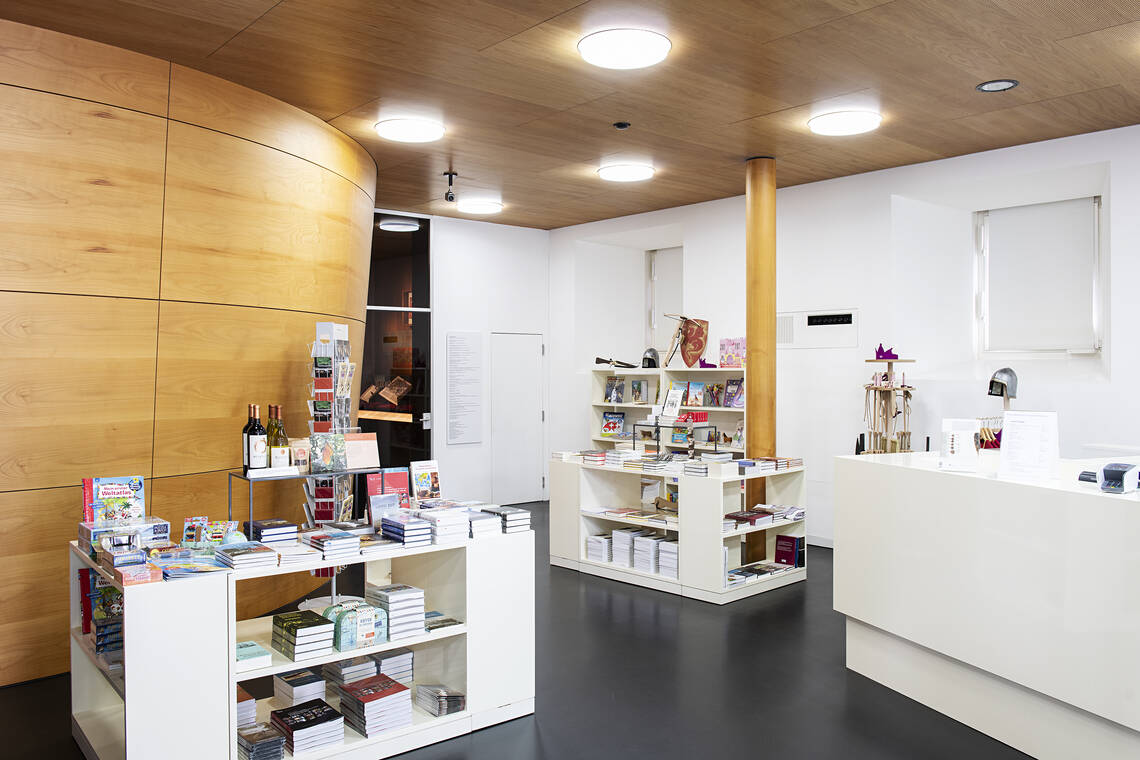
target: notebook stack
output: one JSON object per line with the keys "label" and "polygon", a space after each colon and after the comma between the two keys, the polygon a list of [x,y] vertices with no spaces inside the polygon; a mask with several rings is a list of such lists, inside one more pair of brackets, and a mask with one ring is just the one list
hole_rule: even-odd
{"label": "notebook stack", "polygon": [[679,579],[679,546],[676,539],[663,541],[658,544],[658,573],[663,576],[673,579]]}
{"label": "notebook stack", "polygon": [[372,655],[372,659],[376,661],[379,672],[392,678],[397,681],[409,686],[413,681],[414,673],[414,651],[407,649],[396,649],[388,652]]}
{"label": "notebook stack", "polygon": [[255,723],[247,727],[237,729],[238,756],[239,760],[283,760],[285,744],[285,736],[273,726],[263,723]]}
{"label": "notebook stack", "polygon": [[325,680],[318,674],[310,670],[306,669],[287,672],[275,675],[273,679],[274,697],[278,703],[290,707],[317,699],[324,699],[326,694],[325,687]]}
{"label": "notebook stack", "polygon": [[423,589],[401,584],[396,584],[379,587],[366,583],[365,596],[368,603],[383,609],[388,613],[388,641],[395,641],[425,634],[425,620],[424,593]]}
{"label": "notebook stack", "polygon": [[372,558],[391,556],[398,553],[403,550],[404,546],[402,542],[379,535],[375,534],[360,536],[360,556]]}
{"label": "notebook stack", "polygon": [[772,508],[775,509],[774,518],[781,520],[803,520],[807,512],[804,508],[796,506],[777,505]]}
{"label": "notebook stack", "polygon": [[386,675],[377,675],[349,685],[345,687],[341,707],[348,725],[363,736],[371,737],[384,732],[412,725],[412,705],[410,688]]}
{"label": "notebook stack", "polygon": [[271,723],[285,735],[285,748],[294,755],[344,743],[344,717],[321,699],[316,699],[295,706],[271,712]]}
{"label": "notebook stack", "polygon": [[476,539],[488,536],[498,535],[502,533],[502,520],[496,515],[474,509],[467,512],[467,516],[469,524],[469,534],[472,539]]}
{"label": "notebook stack", "polygon": [[325,561],[352,560],[359,557],[360,547],[360,536],[335,529],[328,529],[303,533],[301,537],[304,543],[322,552],[322,557]]}
{"label": "notebook stack", "polygon": [[303,661],[332,653],[335,624],[321,615],[310,610],[302,610],[273,616],[272,648],[295,661]]}
{"label": "notebook stack", "polygon": [[623,469],[631,471],[642,472],[643,470],[643,460],[639,457],[637,458],[628,458],[623,460],[622,465]]}
{"label": "notebook stack", "polygon": [[404,547],[416,547],[427,546],[431,544],[432,531],[430,523],[411,514],[402,513],[382,516],[382,537],[400,542]]}
{"label": "notebook stack", "polygon": [[603,562],[608,563],[612,561],[612,538],[609,536],[600,535],[598,536],[587,536],[586,548],[587,560],[595,562]]}
{"label": "notebook stack", "polygon": [[298,526],[294,523],[278,518],[269,519],[243,523],[243,528],[250,539],[275,548],[277,545],[296,543],[298,536]]}
{"label": "notebook stack", "polygon": [[632,568],[634,560],[634,541],[636,537],[652,536],[656,535],[654,531],[634,528],[615,529],[612,533],[612,562],[621,567]]}
{"label": "notebook stack", "polygon": [[470,530],[466,511],[458,508],[450,508],[448,509],[420,510],[415,514],[430,524],[432,543],[436,545],[460,545],[465,544]]}
{"label": "notebook stack", "polygon": [[463,711],[466,707],[466,699],[465,694],[438,684],[424,684],[416,686],[416,704],[422,709],[434,716],[440,716]]}
{"label": "notebook stack", "polygon": [[238,570],[257,567],[278,566],[278,554],[271,548],[255,541],[248,541],[223,545],[216,548],[214,554],[215,559],[225,566]]}
{"label": "notebook stack", "polygon": [[256,700],[239,684],[236,688],[236,713],[237,725],[238,729],[250,726],[256,723]]}
{"label": "notebook stack", "polygon": [[379,673],[376,661],[369,657],[362,656],[323,665],[322,673],[327,683],[331,685],[332,692],[343,699],[345,686],[374,676]]}
{"label": "notebook stack", "polygon": [[664,536],[653,534],[646,536],[638,536],[634,538],[634,568],[640,572],[656,574],[658,570],[658,564],[659,544],[665,540]]}
{"label": "notebook stack", "polygon": [[606,452],[602,450],[586,450],[581,453],[583,465],[584,464],[595,466],[603,466],[605,463]]}
{"label": "notebook stack", "polygon": [[708,473],[708,466],[707,462],[691,460],[685,462],[683,468],[684,475],[688,476],[707,477]]}
{"label": "notebook stack", "polygon": [[481,508],[481,510],[488,513],[498,515],[502,520],[502,533],[512,533],[530,530],[530,514],[527,510],[515,507],[490,505]]}

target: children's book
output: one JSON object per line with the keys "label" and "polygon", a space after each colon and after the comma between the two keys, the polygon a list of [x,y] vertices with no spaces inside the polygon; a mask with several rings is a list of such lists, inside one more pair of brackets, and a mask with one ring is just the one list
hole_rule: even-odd
{"label": "children's book", "polygon": [[434,460],[423,460],[409,463],[411,479],[413,500],[417,502],[424,500],[441,498],[441,488],[438,462]]}
{"label": "children's book", "polygon": [[720,383],[708,383],[705,389],[705,400],[704,405],[710,407],[720,407],[722,402],[724,389],[724,385]]}
{"label": "children's book", "polygon": [[722,406],[728,408],[736,406],[736,400],[738,396],[742,396],[742,379],[729,379],[726,383],[723,398]]}
{"label": "children's book", "polygon": [[610,376],[606,380],[604,401],[607,403],[624,403],[624,397],[625,381],[622,377]]}
{"label": "children's book", "polygon": [[621,412],[604,412],[601,433],[601,437],[615,437],[620,435],[624,430],[624,424],[625,414]]}
{"label": "children's book", "polygon": [[731,446],[738,448],[744,448],[744,420],[737,421],[736,429],[733,435]]}
{"label": "children's book", "polygon": [[705,382],[689,382],[687,398],[685,405],[690,406],[702,406],[704,403]]}
{"label": "children's book", "polygon": [[687,388],[687,383],[685,384],[674,384],[668,392],[663,408],[663,416],[674,417],[679,415],[685,392]]}
{"label": "children's book", "polygon": [[[744,378],[736,378],[735,381],[737,384],[739,389],[733,400],[732,407],[735,408],[743,408],[745,405],[744,382]],[[728,380],[729,384],[734,380]]]}
{"label": "children's book", "polygon": [[83,522],[93,522],[100,524],[115,520],[143,519],[146,515],[144,482],[142,476],[128,476],[126,477],[104,477],[83,479]]}
{"label": "children's book", "polygon": [[631,402],[637,404],[645,403],[645,380],[631,380]]}
{"label": "children's book", "polygon": [[745,345],[745,340],[742,336],[737,338],[725,338],[720,340],[719,349],[719,366],[725,368],[744,367]]}

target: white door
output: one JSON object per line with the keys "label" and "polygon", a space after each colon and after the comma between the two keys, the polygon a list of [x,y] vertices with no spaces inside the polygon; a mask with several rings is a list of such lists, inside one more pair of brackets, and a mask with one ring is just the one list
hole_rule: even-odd
{"label": "white door", "polygon": [[512,504],[541,500],[543,496],[543,443],[544,439],[543,376],[543,346],[541,334],[491,333],[491,395],[492,499],[497,504]]}

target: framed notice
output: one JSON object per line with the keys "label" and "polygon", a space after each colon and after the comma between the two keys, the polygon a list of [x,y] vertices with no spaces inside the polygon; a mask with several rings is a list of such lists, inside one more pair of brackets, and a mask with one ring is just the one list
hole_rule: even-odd
{"label": "framed notice", "polygon": [[483,404],[482,400],[483,358],[482,334],[478,332],[448,332],[446,338],[447,444],[465,444],[480,443],[482,438]]}
{"label": "framed notice", "polygon": [[1058,417],[1056,412],[1005,411],[1003,422],[998,476],[1000,479],[1030,482],[1050,481],[1056,479],[1059,462],[1059,446]]}

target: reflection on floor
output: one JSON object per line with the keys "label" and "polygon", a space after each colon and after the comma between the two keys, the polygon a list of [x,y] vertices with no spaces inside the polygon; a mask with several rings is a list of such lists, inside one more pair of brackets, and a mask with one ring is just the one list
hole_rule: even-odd
{"label": "reflection on floor", "polygon": [[[717,606],[548,566],[546,503],[530,504],[537,536],[537,714],[400,756],[404,760],[596,760],[783,757],[858,760],[1008,759],[1026,756],[844,668],[843,620],[832,608],[830,549],[809,549],[809,581],[728,605]],[[14,730],[5,731],[3,756],[9,760],[83,758],[70,736],[68,680],[62,676],[0,689],[0,713]],[[269,695],[269,684],[257,684],[256,696]]]}

